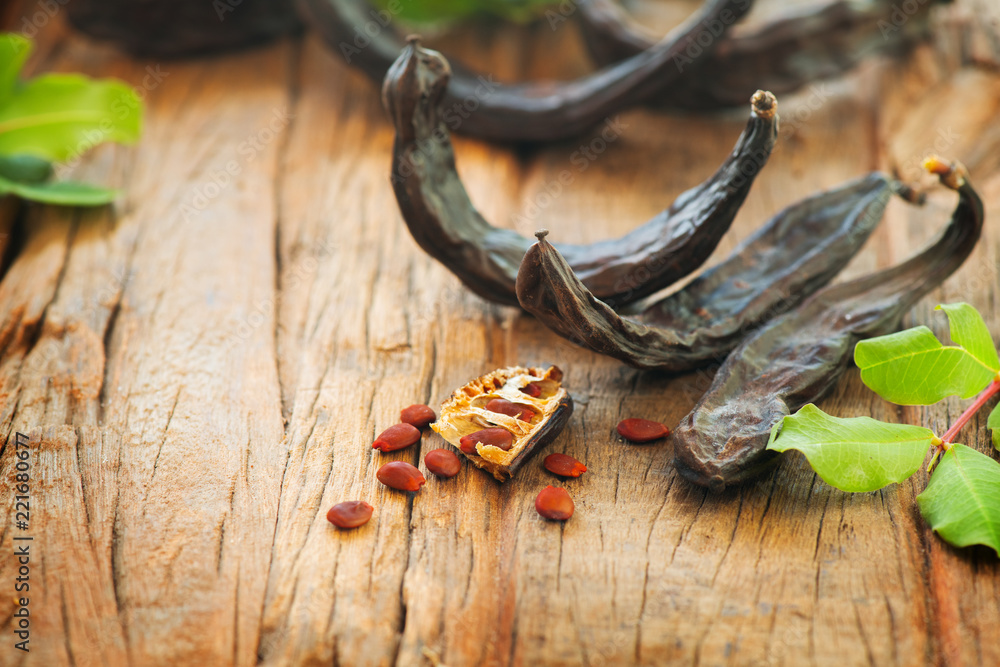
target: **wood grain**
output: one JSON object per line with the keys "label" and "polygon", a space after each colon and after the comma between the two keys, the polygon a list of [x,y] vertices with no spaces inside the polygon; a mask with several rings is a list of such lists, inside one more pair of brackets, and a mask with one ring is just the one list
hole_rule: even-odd
{"label": "wood grain", "polygon": [[[951,549],[926,528],[914,504],[927,476],[873,493],[848,495],[824,485],[798,455],[787,456],[776,472],[716,497],[686,483],[672,470],[670,442],[632,447],[613,433],[619,419],[638,415],[676,425],[711,379],[712,368],[676,377],[639,372],[566,343],[525,315],[480,300],[416,247],[400,219],[387,178],[392,135],[375,87],[308,36],[229,56],[165,63],[133,60],[68,32],[57,16],[40,31],[32,71],[69,70],[122,78],[139,87],[147,102],[147,127],[137,148],[106,147],[92,153],[69,173],[124,188],[116,207],[86,212],[37,207],[1,216],[0,302],[0,477],[13,481],[15,432],[27,433],[33,444],[31,654],[13,651],[13,506],[3,502],[0,614],[0,665],[593,665],[1000,664],[1000,564],[988,549]],[[842,80],[820,83],[779,101],[783,127],[777,149],[711,264],[778,209],[816,190],[878,168],[919,180],[919,160],[930,150],[965,161],[993,216],[1000,212],[1000,77],[991,62],[995,33],[968,25],[976,2],[963,2],[939,15],[939,37],[901,62],[872,61]],[[529,151],[457,139],[458,166],[473,199],[490,220],[528,234],[543,226],[560,242],[588,241],[622,233],[648,218],[716,169],[743,126],[745,111],[698,117],[635,110],[612,119],[622,131],[584,170],[571,156],[597,134]],[[573,454],[590,468],[582,478],[561,483],[533,464],[503,486],[469,465],[450,481],[432,477],[415,496],[388,490],[374,479],[385,460],[419,461],[442,440],[428,433],[418,448],[382,455],[370,443],[411,402],[439,405],[455,387],[496,366],[550,363],[561,365],[578,408],[564,434],[547,450]],[[542,24],[524,28],[483,26],[439,38],[438,44],[501,79],[575,76],[587,68],[573,28]],[[893,201],[883,225],[841,279],[896,263],[915,251],[947,221],[955,197],[936,189],[923,209]],[[1000,338],[997,292],[1000,233],[988,222],[982,243],[960,272],[915,308],[907,320],[947,334],[936,303],[966,299],[984,312],[995,338]],[[962,406],[957,399],[929,408],[897,408],[874,397],[851,371],[821,406],[832,414],[917,423],[942,431]],[[544,521],[532,509],[537,491],[551,482],[568,488],[578,509],[565,526]],[[352,498],[376,507],[371,523],[342,533],[324,520],[328,506]],[[962,431],[965,442],[996,457],[981,417]],[[553,184],[568,169],[573,181],[553,196]],[[8,9],[4,20],[15,28],[23,15]]]}

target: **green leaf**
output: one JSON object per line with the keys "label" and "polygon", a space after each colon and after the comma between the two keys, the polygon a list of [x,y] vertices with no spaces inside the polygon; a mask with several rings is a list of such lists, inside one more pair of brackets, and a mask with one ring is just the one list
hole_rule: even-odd
{"label": "green leaf", "polygon": [[1000,555],[1000,464],[988,456],[961,444],[954,444],[941,458],[927,487],[917,498],[921,514],[934,530],[949,543],[957,547],[981,544],[989,546]]}
{"label": "green leaf", "polygon": [[113,201],[119,192],[114,190],[92,185],[67,181],[63,182],[32,184],[14,182],[0,177],[0,195],[7,194],[12,194],[27,200],[50,204],[69,206],[97,206],[107,204]]}
{"label": "green leaf", "polygon": [[[513,21],[527,21],[540,15],[543,7],[557,4],[556,0],[422,0],[418,2],[407,2],[400,0],[376,0],[375,4],[383,8],[391,17],[414,22],[431,22],[448,21],[463,18],[477,14],[489,14]],[[557,15],[564,21],[568,18],[569,14],[564,12]]]}
{"label": "green leaf", "polygon": [[850,492],[872,491],[907,479],[920,467],[936,436],[928,429],[911,425],[883,423],[867,417],[839,418],[828,415],[812,404],[807,404],[794,415],[786,416],[772,431],[767,449],[782,452],[793,448],[803,453],[816,473],[827,483],[839,489]]}
{"label": "green leaf", "polygon": [[30,155],[0,155],[0,177],[21,183],[39,183],[49,180],[53,174],[53,167],[49,161]]}
{"label": "green leaf", "polygon": [[855,361],[861,370],[862,381],[871,389],[887,400],[903,405],[925,405],[935,403],[948,396],[972,397],[991,382],[1000,370],[1000,361],[986,326],[978,312],[966,303],[940,306],[948,315],[952,330],[952,338],[960,345],[944,346],[927,327],[921,326],[904,331],[859,342],[855,348]]}
{"label": "green leaf", "polygon": [[997,404],[991,412],[988,418],[987,426],[992,432],[992,441],[995,448],[1000,449],[1000,404]]}
{"label": "green leaf", "polygon": [[33,47],[32,42],[20,35],[12,33],[0,33],[0,106],[12,95],[19,75]]}
{"label": "green leaf", "polygon": [[980,313],[973,307],[967,303],[939,304],[935,310],[943,310],[949,318],[950,334],[953,341],[965,349],[978,361],[984,366],[996,372],[1000,371],[1000,358],[989,331]]}
{"label": "green leaf", "polygon": [[130,86],[115,80],[92,80],[77,74],[50,74],[35,78],[21,86],[0,108],[0,154],[28,154],[53,161],[61,161],[77,157],[98,144],[110,141],[129,143],[136,141],[140,132],[142,109],[141,100]]}

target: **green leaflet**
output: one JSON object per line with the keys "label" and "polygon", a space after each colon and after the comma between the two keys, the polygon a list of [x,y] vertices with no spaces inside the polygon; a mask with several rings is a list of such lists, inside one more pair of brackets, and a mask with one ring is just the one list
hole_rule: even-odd
{"label": "green leaflet", "polygon": [[907,479],[921,466],[928,450],[936,438],[933,432],[925,428],[909,425],[884,423],[867,417],[849,418],[838,418],[828,415],[812,404],[807,404],[794,415],[786,416],[772,431],[767,449],[781,452],[793,449],[800,451],[805,455],[814,471],[827,483],[839,489],[850,492],[872,491]]}
{"label": "green leaflet", "polygon": [[141,102],[133,89],[122,82],[110,80],[96,81],[74,74],[51,74],[38,77],[20,86],[10,98],[0,106],[0,154],[27,154],[54,161],[61,161],[75,158],[99,144],[110,141],[132,144],[139,137],[141,122]]}
{"label": "green leaflet", "polygon": [[115,190],[73,182],[49,183],[53,170],[50,162],[72,160],[98,145],[107,142],[133,143],[139,137],[143,109],[141,99],[129,85],[115,80],[93,80],[76,74],[48,74],[22,83],[17,80],[32,47],[31,41],[13,33],[1,33],[0,38],[0,195],[13,195],[29,200],[52,204],[93,206],[109,203],[117,194]]}
{"label": "green leaflet", "polygon": [[0,106],[11,96],[16,84],[18,76],[32,50],[32,45],[31,41],[19,35],[11,33],[0,33]]}
{"label": "green leaflet", "polygon": [[1000,450],[1000,429],[1000,404],[997,404],[991,412],[988,418],[987,426],[992,432],[992,440],[994,447]]}
{"label": "green leaflet", "polygon": [[976,544],[988,545],[1000,555],[1000,464],[988,456],[961,444],[954,444],[940,459],[927,487],[917,498],[921,514],[930,525],[941,537],[954,546],[961,547]]}
{"label": "green leaflet", "polygon": [[39,183],[18,183],[0,177],[0,195],[12,194],[27,200],[50,204],[72,206],[95,206],[110,203],[119,193],[115,190],[87,184],[67,181],[61,182]]}
{"label": "green leaflet", "polygon": [[[426,22],[448,21],[463,18],[477,14],[490,14],[510,20],[525,21],[537,16],[543,7],[556,4],[555,0],[423,0],[419,2],[408,2],[397,0],[377,0],[376,4],[384,8],[391,14],[405,21]],[[559,14],[562,21],[567,18]]]}
{"label": "green leaflet", "polygon": [[904,331],[859,342],[855,349],[855,362],[861,370],[862,381],[886,400],[905,405],[925,405],[935,403],[952,394],[969,399],[989,384],[1000,370],[1000,361],[988,330],[979,313],[968,304],[960,303],[939,306],[949,317],[952,338],[958,345],[944,346],[927,327],[922,326]]}

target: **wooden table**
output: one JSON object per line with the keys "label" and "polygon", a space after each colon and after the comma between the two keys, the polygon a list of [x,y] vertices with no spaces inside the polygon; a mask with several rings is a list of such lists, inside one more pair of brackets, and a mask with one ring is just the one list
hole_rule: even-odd
{"label": "wooden table", "polygon": [[[392,130],[383,116],[377,88],[308,36],[233,55],[181,62],[138,61],[68,32],[58,15],[41,30],[30,72],[69,70],[122,78],[139,87],[147,102],[146,130],[137,148],[106,147],[90,153],[70,174],[124,188],[116,207],[87,211],[32,207],[3,229],[6,251],[0,290],[0,471],[12,480],[16,431],[32,439],[30,655],[13,650],[13,505],[4,499],[0,580],[0,665],[605,665],[1000,664],[1000,563],[989,549],[951,549],[926,528],[913,502],[927,476],[874,493],[847,495],[822,483],[799,455],[787,455],[778,471],[716,497],[684,482],[673,470],[671,442],[631,447],[613,433],[619,419],[638,415],[676,425],[711,379],[712,369],[677,377],[640,372],[573,346],[514,309],[484,303],[417,248],[403,226],[387,179]],[[907,320],[948,331],[936,303],[966,300],[982,310],[999,336],[1000,76],[988,63],[996,46],[962,20],[989,3],[966,2],[939,17],[939,38],[901,62],[870,61],[854,74],[782,98],[779,146],[718,252],[721,257],[775,211],[807,194],[879,168],[917,180],[920,160],[930,150],[966,161],[991,217],[983,241],[963,269],[916,307]],[[637,110],[618,117],[622,133],[582,171],[570,155],[594,136],[521,151],[459,138],[458,165],[474,200],[490,220],[528,233],[545,226],[559,242],[587,241],[623,233],[712,172],[740,133],[746,110],[702,118]],[[378,464],[390,459],[416,462],[443,442],[432,433],[416,448],[386,456],[372,451],[371,442],[411,402],[438,405],[456,386],[497,366],[549,362],[560,364],[578,408],[564,434],[549,448],[583,459],[590,472],[567,483],[577,512],[565,525],[540,520],[532,498],[554,479],[533,463],[503,486],[469,465],[453,480],[431,479],[415,496],[388,490],[374,479]],[[553,32],[543,23],[531,28],[474,29],[436,42],[501,79],[574,76],[589,68],[571,23]],[[923,210],[893,201],[883,224],[841,279],[902,261],[948,220],[955,195],[936,189]],[[955,399],[930,408],[897,408],[871,394],[851,370],[821,407],[831,413],[921,424],[943,431],[962,403]],[[376,506],[374,520],[359,530],[338,533],[324,518],[330,505],[361,498]],[[963,441],[995,457],[982,417],[964,430]],[[574,179],[548,203],[543,194],[565,169]]]}

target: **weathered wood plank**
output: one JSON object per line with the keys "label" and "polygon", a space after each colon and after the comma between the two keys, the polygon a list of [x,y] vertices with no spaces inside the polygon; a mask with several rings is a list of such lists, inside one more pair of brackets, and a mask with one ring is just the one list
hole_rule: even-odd
{"label": "weathered wood plank", "polygon": [[[810,664],[992,664],[1000,661],[1000,565],[986,549],[953,550],[928,531],[913,504],[927,477],[871,494],[844,495],[819,481],[800,457],[788,456],[777,472],[716,497],[689,485],[673,472],[671,444],[629,446],[613,433],[621,417],[643,416],[674,424],[691,408],[713,370],[672,377],[635,371],[559,340],[529,317],[481,301],[417,248],[403,227],[387,180],[391,134],[374,87],[310,37],[236,55],[179,63],[137,62],[66,33],[57,19],[44,32],[32,67],[119,76],[141,87],[152,67],[161,80],[145,89],[149,122],[139,148],[99,150],[76,167],[76,175],[123,184],[126,195],[116,208],[82,214],[34,207],[14,235],[16,255],[0,281],[0,476],[11,478],[13,433],[32,435],[35,461],[33,532],[38,586],[30,657],[0,649],[0,664],[261,664],[425,665],[432,656],[447,665]],[[966,161],[992,212],[1000,210],[1000,140],[995,121],[1000,81],[979,50],[960,50],[969,33],[952,24],[936,46],[919,48],[905,64],[868,63],[858,72],[781,99],[782,140],[714,258],[719,258],[775,211],[805,195],[878,167],[918,179],[919,161],[930,149]],[[588,241],[628,231],[713,171],[744,124],[744,110],[702,118],[636,110],[610,120],[611,142],[582,164],[573,154],[599,134],[528,151],[457,139],[458,166],[485,216],[527,234],[546,226],[558,242]],[[503,486],[469,466],[451,481],[433,478],[413,497],[382,488],[374,473],[385,460],[419,461],[442,440],[426,434],[419,449],[382,456],[369,443],[411,402],[438,404],[467,379],[501,365],[547,362],[561,365],[578,407],[565,433],[546,451],[563,451],[586,461],[590,472],[562,484],[532,464]],[[499,80],[579,74],[587,67],[572,29],[478,27],[440,40]],[[894,201],[883,226],[842,277],[856,276],[901,260],[919,247],[948,219],[954,196],[936,189],[923,210]],[[1000,338],[995,302],[1000,235],[990,224],[979,249],[956,276],[915,308],[910,319],[946,333],[935,303],[966,299],[984,311],[994,336]],[[944,427],[962,402],[898,409],[871,395],[852,371],[821,406],[829,412]],[[550,482],[569,488],[578,512],[564,527],[541,520],[533,510],[534,495]],[[339,533],[324,520],[330,504],[364,498],[377,508],[372,522],[357,531]],[[993,452],[980,419],[962,433],[980,451]],[[0,594],[0,627],[9,638],[14,601]],[[6,550],[16,529],[5,502],[1,543]],[[0,581],[12,581],[15,565],[0,559]],[[554,193],[552,183],[568,169],[573,183]],[[672,9],[649,14],[673,22]]]}

